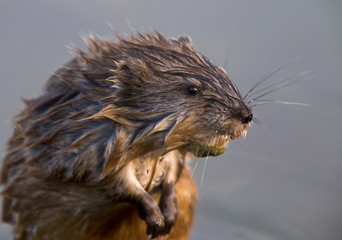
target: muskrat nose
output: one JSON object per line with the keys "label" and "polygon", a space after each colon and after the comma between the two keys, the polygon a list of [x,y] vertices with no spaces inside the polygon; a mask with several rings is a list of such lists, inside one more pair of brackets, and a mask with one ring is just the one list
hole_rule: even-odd
{"label": "muskrat nose", "polygon": [[243,124],[246,124],[252,121],[253,117],[253,113],[249,113],[248,115],[242,116],[241,121]]}

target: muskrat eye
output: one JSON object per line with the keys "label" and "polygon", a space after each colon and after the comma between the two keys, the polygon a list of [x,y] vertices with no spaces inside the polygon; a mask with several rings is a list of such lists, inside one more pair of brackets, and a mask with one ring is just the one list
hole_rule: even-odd
{"label": "muskrat eye", "polygon": [[192,86],[191,85],[188,89],[189,93],[194,94],[200,93],[199,92],[199,91],[196,87]]}

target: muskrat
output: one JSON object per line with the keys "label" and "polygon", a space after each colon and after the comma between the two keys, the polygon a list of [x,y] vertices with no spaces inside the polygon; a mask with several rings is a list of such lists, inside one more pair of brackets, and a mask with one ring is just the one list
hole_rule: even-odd
{"label": "muskrat", "polygon": [[207,58],[195,50],[189,37],[183,36],[177,39],[167,39],[158,32],[144,34],[134,33],[127,37],[117,35],[118,41],[92,37],[86,41],[88,52],[75,49],[76,56],[53,74],[37,98],[25,100],[25,107],[14,119],[15,128],[13,135],[9,140],[7,154],[4,160],[1,175],[1,182],[4,186],[3,214],[2,219],[14,226],[14,239],[141,239],[152,238],[175,239],[188,239],[192,223],[197,192],[189,171],[188,162],[192,157],[215,156],[223,153],[229,139],[234,140],[247,131],[253,116],[252,110],[224,69],[215,65]]}

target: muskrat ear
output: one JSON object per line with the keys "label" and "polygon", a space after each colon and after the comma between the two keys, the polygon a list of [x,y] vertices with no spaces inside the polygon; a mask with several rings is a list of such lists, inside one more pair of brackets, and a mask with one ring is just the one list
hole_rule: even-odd
{"label": "muskrat ear", "polygon": [[180,42],[187,46],[187,47],[192,48],[193,48],[192,39],[188,36],[184,35],[178,38],[179,43]]}
{"label": "muskrat ear", "polygon": [[150,76],[154,75],[144,62],[139,59],[132,59],[128,60],[123,60],[116,62],[117,70],[115,71],[120,72],[118,75],[122,74],[122,76],[126,76],[128,80],[129,79],[131,78],[127,76],[138,77],[139,77],[143,80],[147,80],[149,76]]}

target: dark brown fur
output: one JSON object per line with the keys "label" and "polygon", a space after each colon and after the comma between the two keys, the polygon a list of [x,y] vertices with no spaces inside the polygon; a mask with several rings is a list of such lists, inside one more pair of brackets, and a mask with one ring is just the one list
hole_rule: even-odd
{"label": "dark brown fur", "polygon": [[252,116],[251,110],[244,101],[236,87],[229,79],[225,71],[211,63],[207,58],[195,51],[189,38],[184,36],[177,40],[167,39],[158,33],[142,35],[138,34],[125,39],[120,36],[118,42],[91,37],[87,42],[89,53],[76,50],[77,56],[57,71],[49,80],[39,97],[26,101],[26,107],[15,119],[15,130],[8,144],[8,151],[2,168],[1,181],[4,186],[3,220],[14,225],[15,239],[146,239],[145,228],[152,237],[167,236],[171,239],[187,239],[193,220],[193,214],[196,196],[196,189],[190,178],[187,162],[193,156],[217,155],[222,153],[229,138],[234,139],[247,130]]}

